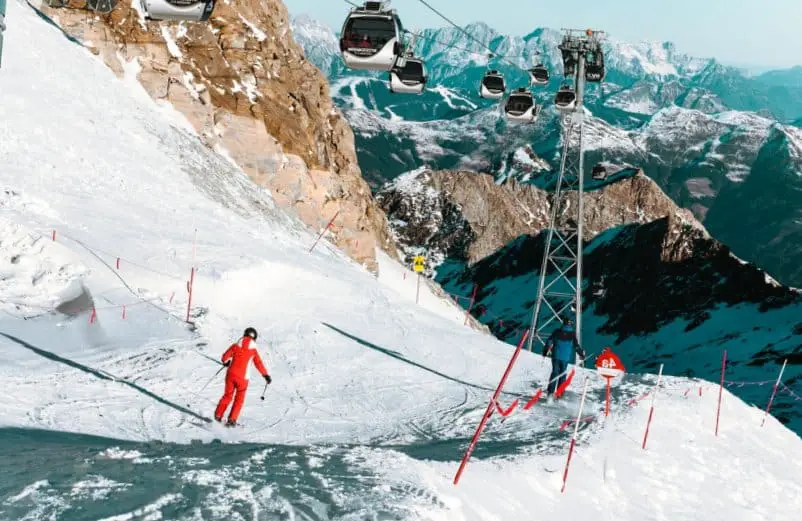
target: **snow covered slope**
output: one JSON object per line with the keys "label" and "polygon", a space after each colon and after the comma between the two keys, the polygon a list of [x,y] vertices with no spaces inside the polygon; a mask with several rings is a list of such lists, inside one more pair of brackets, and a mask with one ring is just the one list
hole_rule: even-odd
{"label": "snow covered slope", "polygon": [[[275,208],[268,194],[254,187],[239,170],[205,148],[132,84],[121,82],[97,60],[15,2],[9,7],[16,24],[8,32],[6,68],[0,78],[0,161],[1,247],[0,380],[0,424],[96,434],[119,439],[189,441],[194,439],[299,444],[338,442],[349,445],[326,450],[344,450],[346,465],[385,479],[367,493],[371,513],[404,507],[407,519],[521,519],[537,508],[544,513],[570,512],[571,517],[599,515],[608,506],[587,500],[568,502],[559,494],[555,471],[563,461],[566,435],[556,427],[575,410],[574,393],[561,405],[518,413],[502,425],[494,419],[459,488],[450,486],[453,470],[510,352],[503,344],[413,303],[325,244],[308,254],[313,235]],[[615,492],[627,497],[628,519],[661,519],[661,512],[674,512],[680,521],[717,516],[728,499],[732,519],[792,519],[802,506],[801,468],[784,456],[799,449],[799,439],[771,419],[761,431],[757,414],[726,393],[721,439],[716,443],[710,429],[711,397],[694,402],[667,388],[648,452],[622,447],[616,462],[636,461],[618,472]],[[263,402],[257,398],[263,386],[254,380],[242,418],[244,428],[222,431],[199,426],[221,392],[221,379],[203,389],[218,367],[212,360],[250,323],[259,328],[261,347],[274,378]],[[600,423],[584,424],[567,495],[598,487],[600,454],[614,444],[603,439]],[[523,356],[506,390],[526,396],[544,382],[548,368],[539,356]],[[636,406],[617,420],[615,446],[627,443],[645,421],[646,408]],[[241,474],[233,474],[237,493],[250,500],[248,515],[274,499],[272,489],[253,490]],[[652,379],[635,374],[615,389],[616,409],[644,391]],[[323,486],[344,471],[323,455],[307,462]],[[191,309],[194,327],[183,323],[189,267],[198,266]],[[158,517],[175,495],[123,518]],[[594,377],[587,414],[597,414],[603,384]],[[436,456],[422,457],[415,452],[420,444],[437,445]],[[269,452],[253,460],[262,470],[275,464]],[[8,497],[10,503],[36,494],[37,485]],[[218,477],[192,480],[192,486],[216,487]],[[699,495],[698,480],[722,484]],[[332,488],[333,517],[344,493]],[[218,503],[226,518],[236,518],[224,498]],[[671,389],[695,384],[671,378]],[[516,494],[498,497],[507,486]],[[697,416],[699,423],[678,421]]]}
{"label": "snow covered slope", "polygon": [[[125,438],[187,440],[212,434],[189,423],[186,402],[207,417],[220,390],[219,380],[196,400],[190,395],[218,370],[214,360],[243,327],[252,323],[262,331],[261,339],[275,377],[267,407],[254,400],[245,415],[246,422],[263,427],[247,439],[284,441],[335,440],[397,436],[412,419],[436,406],[448,411],[466,402],[467,391],[444,378],[419,378],[418,370],[383,353],[382,348],[399,349],[407,359],[422,361],[488,385],[495,376],[482,368],[503,365],[506,354],[492,339],[452,325],[464,319],[452,306],[453,321],[447,321],[378,284],[367,272],[321,244],[313,256],[305,252],[315,238],[275,208],[268,194],[252,185],[241,172],[155,112],[155,106],[133,82],[123,86],[101,63],[23,10],[24,15],[9,36],[13,47],[0,87],[7,98],[2,137],[3,273],[3,354],[12,362],[1,369],[16,396],[36,399],[7,402],[0,416],[7,425],[48,427]],[[187,300],[183,288],[194,254],[198,267],[192,311],[197,331],[188,331],[181,318]],[[441,364],[460,359],[463,347],[483,344],[482,364]],[[98,84],[112,85],[106,97],[73,98],[75,92],[90,92]],[[411,389],[425,389],[437,397],[425,405]],[[41,44],[34,48],[18,43],[41,32]],[[51,112],[38,109],[40,99],[61,110]],[[45,57],[63,55],[61,70]],[[445,332],[461,341],[440,343]],[[97,320],[90,324],[91,303],[97,308]],[[50,241],[50,229],[57,229],[56,242]],[[51,94],[52,84],[65,86]],[[70,317],[53,311],[60,306]],[[196,254],[192,243],[197,228]]]}

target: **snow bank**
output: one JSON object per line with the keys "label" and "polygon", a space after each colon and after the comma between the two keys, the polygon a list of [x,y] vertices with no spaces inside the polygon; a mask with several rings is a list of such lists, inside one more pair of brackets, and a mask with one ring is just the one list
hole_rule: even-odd
{"label": "snow bank", "polygon": [[583,432],[571,463],[565,494],[561,491],[569,434],[563,435],[560,448],[545,455],[544,442],[537,443],[524,457],[471,461],[457,487],[451,483],[457,464],[417,460],[402,453],[365,448],[352,457],[358,467],[379,475],[385,491],[411,489],[415,492],[397,501],[421,519],[444,519],[466,521],[494,519],[519,519],[536,511],[541,519],[614,519],[691,521],[701,519],[720,519],[795,521],[802,506],[802,462],[788,455],[782,447],[797,446],[799,438],[772,419],[761,429],[762,410],[744,408],[740,400],[725,392],[719,436],[714,436],[717,392],[707,386],[701,397],[694,392],[684,396],[685,381],[669,378],[667,388],[658,399],[646,451],[640,447],[649,409],[648,400],[631,409],[615,409],[607,427]]}

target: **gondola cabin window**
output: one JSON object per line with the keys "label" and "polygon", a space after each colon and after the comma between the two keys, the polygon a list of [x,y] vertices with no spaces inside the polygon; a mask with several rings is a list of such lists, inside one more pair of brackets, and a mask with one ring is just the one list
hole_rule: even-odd
{"label": "gondola cabin window", "polygon": [[396,33],[395,24],[392,18],[384,17],[356,17],[350,19],[346,25],[343,38],[349,51],[354,54],[361,55],[372,54],[380,50],[390,41],[396,37]]}
{"label": "gondola cabin window", "polygon": [[483,82],[486,87],[491,90],[498,90],[502,91],[505,90],[505,84],[503,78],[493,75],[489,75],[484,78]]}

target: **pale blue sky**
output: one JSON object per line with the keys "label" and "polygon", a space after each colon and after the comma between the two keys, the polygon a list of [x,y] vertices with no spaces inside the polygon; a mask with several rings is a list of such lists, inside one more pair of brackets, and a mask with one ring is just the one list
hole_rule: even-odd
{"label": "pale blue sky", "polygon": [[[624,40],[671,40],[682,51],[700,57],[715,57],[728,64],[749,66],[784,67],[802,64],[802,0],[575,0],[571,2],[564,0],[426,0],[433,6],[461,25],[480,20],[507,34],[524,35],[537,26],[582,28],[591,27],[606,31],[613,37]],[[339,29],[350,6],[342,0],[283,0],[292,15],[305,13]],[[406,27],[410,29],[441,26],[445,23],[417,0],[392,0],[392,6],[397,9]],[[569,6],[574,6],[573,12],[564,11]]]}

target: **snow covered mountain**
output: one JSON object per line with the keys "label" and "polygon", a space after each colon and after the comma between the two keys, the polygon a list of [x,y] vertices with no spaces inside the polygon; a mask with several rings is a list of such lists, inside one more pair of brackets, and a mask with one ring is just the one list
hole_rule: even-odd
{"label": "snow covered mountain", "polygon": [[[802,90],[796,88],[794,69],[751,77],[737,69],[682,54],[670,43],[627,43],[610,38],[606,44],[608,76],[602,87],[591,86],[586,100],[591,117],[588,130],[588,165],[599,160],[643,169],[679,204],[693,211],[717,238],[730,245],[736,254],[763,267],[786,284],[802,286],[802,252],[799,241],[784,240],[802,233],[796,208],[802,207],[802,196],[794,189],[802,164],[796,151],[799,133],[793,121],[802,116]],[[359,159],[365,177],[375,190],[402,173],[424,167],[435,169],[467,169],[492,173],[499,182],[509,178],[538,185],[537,177],[557,167],[559,160],[559,118],[552,101],[562,68],[556,47],[561,34],[549,29],[538,29],[523,38],[503,36],[482,23],[471,24],[467,31],[522,67],[541,61],[553,71],[551,85],[535,90],[538,100],[547,107],[535,125],[524,127],[506,125],[498,106],[480,98],[474,92],[488,63],[479,45],[453,29],[424,30],[418,48],[432,74],[431,86],[421,98],[389,95],[383,77],[352,73],[337,65],[336,39],[317,24],[314,32],[307,29],[311,22],[306,18],[293,21],[294,36],[304,48],[316,50],[313,59],[331,77],[333,97],[355,130]],[[772,177],[771,186],[784,187],[781,205],[775,210],[756,204],[734,206],[733,201],[767,201],[765,178]],[[513,86],[526,81],[522,73],[498,58],[491,66],[503,71]]]}
{"label": "snow covered mountain", "polygon": [[[510,353],[503,343],[463,325],[463,313],[424,289],[418,306],[402,281],[407,271],[379,251],[379,279],[325,241],[309,253],[316,234],[282,209],[236,165],[210,149],[178,113],[154,101],[136,79],[136,60],[122,58],[123,79],[20,2],[11,2],[0,93],[0,274],[0,385],[4,398],[0,404],[0,517],[11,519],[307,519],[311,521],[380,517],[387,520],[525,518],[536,509],[549,517],[570,519],[604,516],[609,506],[586,493],[602,479],[621,498],[618,516],[626,520],[660,519],[665,511],[684,521],[724,514],[735,521],[760,517],[791,521],[802,507],[802,465],[786,457],[800,448],[800,439],[771,417],[761,429],[761,414],[725,391],[719,436],[714,436],[714,384],[685,378],[664,378],[647,452],[638,441],[649,412],[638,400],[655,382],[654,376],[631,374],[615,386],[612,419],[597,422],[605,387],[594,373],[580,369],[576,381],[590,377],[590,390],[566,493],[558,493],[569,435],[563,423],[577,412],[576,383],[563,403],[520,410],[504,422],[494,416],[458,488],[451,483],[454,471]],[[246,325],[255,325],[273,382],[259,401],[260,383],[252,381],[240,429],[222,429],[203,422],[223,389],[216,359]],[[502,398],[527,397],[546,380],[548,368],[538,355],[523,354]],[[194,265],[191,304],[186,284]]]}
{"label": "snow covered mountain", "polygon": [[[727,247],[713,239],[689,211],[678,208],[651,179],[636,170],[620,170],[605,183],[593,182],[585,202],[585,301],[588,308],[583,316],[584,347],[594,353],[609,345],[626,354],[637,370],[652,371],[663,361],[672,375],[714,375],[720,365],[721,348],[729,351],[731,379],[742,381],[772,381],[784,359],[792,361],[786,374],[790,382],[802,381],[797,361],[802,340],[802,295],[777,283],[764,272],[732,255]],[[465,297],[478,288],[472,311],[498,337],[515,344],[522,329],[529,328],[544,248],[545,235],[553,202],[548,192],[511,180],[499,185],[491,176],[469,172],[429,171],[424,169],[406,174],[385,186],[377,197],[390,218],[397,241],[408,258],[425,253],[430,259],[435,278],[449,292]],[[786,395],[777,402],[780,419],[798,432],[802,432],[802,409],[792,396]],[[759,404],[765,399],[766,388],[748,387],[733,389],[742,399]],[[576,206],[575,197],[569,196],[567,207]]]}

